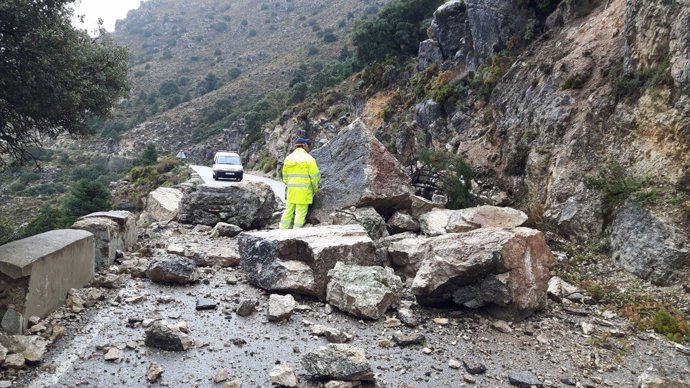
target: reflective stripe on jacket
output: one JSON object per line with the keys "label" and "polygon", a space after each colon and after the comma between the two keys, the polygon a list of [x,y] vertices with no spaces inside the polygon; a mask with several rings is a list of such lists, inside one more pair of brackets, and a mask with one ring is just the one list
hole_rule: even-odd
{"label": "reflective stripe on jacket", "polygon": [[311,204],[313,201],[313,195],[317,192],[320,179],[320,175],[318,167],[315,160],[307,151],[300,147],[298,147],[289,155],[285,159],[282,170],[282,174],[283,180],[287,187],[287,198],[285,202],[299,204]]}

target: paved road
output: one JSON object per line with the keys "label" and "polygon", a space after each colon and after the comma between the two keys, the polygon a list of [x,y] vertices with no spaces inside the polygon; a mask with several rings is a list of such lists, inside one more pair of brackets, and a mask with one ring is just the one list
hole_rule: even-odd
{"label": "paved road", "polygon": [[[220,187],[233,185],[238,183],[237,181],[223,180],[216,181],[212,177],[212,171],[210,167],[195,165],[189,166],[198,173],[204,181],[206,185]],[[243,180],[248,181],[262,182],[268,184],[273,190],[276,196],[277,197],[284,201],[285,195],[285,183],[268,178],[245,173]]]}

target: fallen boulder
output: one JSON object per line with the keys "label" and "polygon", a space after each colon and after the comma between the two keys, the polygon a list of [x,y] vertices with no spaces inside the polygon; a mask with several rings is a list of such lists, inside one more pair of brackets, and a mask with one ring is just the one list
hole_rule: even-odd
{"label": "fallen boulder", "polygon": [[342,262],[347,264],[372,265],[376,264],[376,252],[373,242],[361,225],[326,225],[299,229],[246,232],[239,235],[240,265],[247,275],[250,283],[267,290],[293,292],[316,296],[322,300],[326,300],[327,275],[329,270],[335,267],[337,262]]}
{"label": "fallen boulder", "polygon": [[387,230],[385,221],[381,215],[372,207],[365,207],[363,208],[354,208],[346,210],[339,210],[331,214],[329,221],[330,224],[337,225],[357,224],[361,225],[366,229],[369,236],[374,241],[389,235]]}
{"label": "fallen boulder", "polygon": [[24,364],[33,365],[41,362],[45,354],[48,344],[46,340],[39,336],[7,335],[0,332],[0,355],[9,360],[12,355],[15,361],[13,363],[15,368],[21,368]]}
{"label": "fallen boulder", "polygon": [[343,343],[351,341],[354,337],[353,335],[335,328],[325,326],[321,325],[314,325],[311,330],[311,335],[321,336],[325,337],[330,343]]}
{"label": "fallen boulder", "polygon": [[279,364],[274,367],[269,373],[269,377],[271,378],[271,383],[278,386],[283,387],[299,387],[298,379],[292,367],[288,364]]}
{"label": "fallen boulder", "polygon": [[222,222],[218,222],[214,227],[211,233],[211,238],[226,237],[234,237],[243,231],[239,226]]}
{"label": "fallen boulder", "polygon": [[328,271],[328,275],[331,279],[327,287],[327,302],[339,309],[359,317],[375,320],[381,318],[390,307],[396,307],[400,301],[403,284],[399,277],[394,274],[392,269],[375,266],[366,267],[354,265],[345,265],[338,262],[333,270]]}
{"label": "fallen boulder", "polygon": [[268,320],[274,322],[285,320],[290,318],[296,306],[295,298],[290,294],[286,295],[271,294],[269,298],[268,307]]}
{"label": "fallen boulder", "polygon": [[387,229],[390,234],[396,234],[408,232],[418,232],[420,229],[420,225],[418,221],[414,219],[411,215],[403,211],[398,211],[392,215],[386,223]]}
{"label": "fallen boulder", "polygon": [[272,189],[267,184],[259,182],[243,182],[230,186],[219,187],[202,185],[195,187],[190,193],[185,193],[181,201],[178,217],[179,222],[189,224],[199,224],[214,226],[221,222],[237,225],[245,230],[262,228],[269,224],[276,207],[276,200]]}
{"label": "fallen boulder", "polygon": [[439,209],[434,209],[420,216],[420,229],[425,235],[432,236],[436,236],[447,233],[460,233],[465,232],[479,228],[496,227],[503,228],[511,228],[520,226],[529,219],[524,212],[510,208],[484,205],[482,206],[457,210]]}
{"label": "fallen boulder", "polygon": [[164,320],[162,321],[155,321],[150,326],[145,329],[145,345],[151,347],[171,351],[185,351],[194,345],[194,343],[190,336],[181,331],[180,327],[176,325],[173,325]]}
{"label": "fallen boulder", "polygon": [[240,262],[240,258],[238,250],[233,246],[217,246],[213,247],[210,247],[205,253],[206,258],[204,263],[209,266],[231,267],[238,266]]}
{"label": "fallen boulder", "polygon": [[413,191],[410,178],[404,171],[399,162],[360,120],[356,120],[329,142],[311,153],[319,165],[322,179],[319,190],[310,209],[309,219],[316,223],[326,222],[332,212],[343,208],[372,206],[383,214],[391,209],[409,208],[410,204],[409,197]]}
{"label": "fallen boulder", "polygon": [[149,193],[145,200],[144,212],[141,218],[142,221],[168,222],[177,219],[179,208],[183,195],[182,191],[172,188],[160,187]]}
{"label": "fallen boulder", "polygon": [[364,351],[353,346],[342,344],[330,344],[311,351],[304,355],[301,362],[306,371],[314,378],[323,379],[331,379],[349,381],[374,381],[374,375],[368,360],[365,355]]}
{"label": "fallen boulder", "polygon": [[430,239],[426,242],[427,256],[422,262],[412,284],[412,291],[420,304],[429,305],[441,304],[452,302],[470,308],[486,307],[490,312],[502,318],[521,319],[544,307],[546,303],[548,283],[550,278],[549,270],[554,263],[554,257],[547,245],[541,232],[527,228],[506,229],[502,228],[483,228],[472,231],[458,234],[448,234]]}
{"label": "fallen boulder", "polygon": [[197,266],[193,260],[184,257],[173,255],[169,255],[166,257],[153,260],[150,264],[146,271],[146,276],[154,282],[159,283],[168,283],[185,284],[192,283],[198,280],[199,276]]}
{"label": "fallen boulder", "polygon": [[400,275],[404,278],[414,278],[422,261],[429,256],[429,248],[426,242],[432,240],[429,238],[405,233],[389,238],[386,245],[387,259]]}

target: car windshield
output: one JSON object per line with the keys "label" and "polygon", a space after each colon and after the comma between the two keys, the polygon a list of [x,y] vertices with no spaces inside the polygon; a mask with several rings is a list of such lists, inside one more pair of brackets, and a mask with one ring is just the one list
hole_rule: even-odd
{"label": "car windshield", "polygon": [[239,157],[235,156],[219,156],[217,160],[217,164],[223,164],[240,165],[241,163]]}

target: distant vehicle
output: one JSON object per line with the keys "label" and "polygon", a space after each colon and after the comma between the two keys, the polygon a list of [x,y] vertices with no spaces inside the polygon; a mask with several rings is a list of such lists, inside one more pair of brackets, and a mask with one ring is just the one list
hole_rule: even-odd
{"label": "distant vehicle", "polygon": [[243,167],[239,154],[232,152],[222,152],[222,151],[215,154],[212,167],[213,179],[216,180],[223,178],[231,178],[240,181],[243,179]]}

